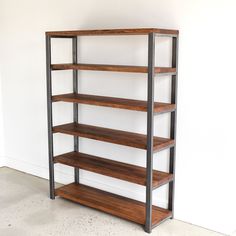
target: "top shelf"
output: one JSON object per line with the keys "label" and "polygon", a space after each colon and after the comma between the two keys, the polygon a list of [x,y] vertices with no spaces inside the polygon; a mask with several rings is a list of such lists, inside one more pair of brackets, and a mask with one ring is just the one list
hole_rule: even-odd
{"label": "top shelf", "polygon": [[132,29],[110,29],[90,30],[81,30],[61,31],[52,31],[46,32],[47,37],[48,36],[55,37],[66,37],[85,36],[100,36],[119,35],[147,35],[150,33],[154,33],[161,36],[161,35],[166,36],[176,37],[180,31],[176,30],[167,29],[149,28],[134,28]]}

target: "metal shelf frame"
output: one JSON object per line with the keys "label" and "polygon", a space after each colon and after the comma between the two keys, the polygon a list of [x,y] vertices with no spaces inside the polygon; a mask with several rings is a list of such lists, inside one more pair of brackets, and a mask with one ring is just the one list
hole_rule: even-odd
{"label": "metal shelf frame", "polygon": [[[144,229],[146,232],[150,233],[153,227],[152,222],[152,195],[153,188],[152,184],[153,174],[153,148],[154,126],[154,83],[156,73],[155,72],[155,38],[159,36],[162,37],[164,35],[158,34],[153,32],[147,34],[148,38],[148,70],[147,77],[148,75],[147,86],[148,91],[147,102],[147,139],[146,162],[146,219]],[[77,52],[78,44],[77,36],[62,36],[46,34],[46,59],[47,81],[47,105],[48,127],[48,144],[49,166],[50,199],[55,199],[54,161],[53,138],[52,90],[51,46],[51,38],[72,38],[72,60],[74,64],[78,63],[78,56]],[[177,95],[178,73],[178,46],[179,36],[178,35],[165,35],[164,36],[173,38],[172,39],[172,67],[176,69],[176,73],[171,75],[171,103],[176,105],[177,108]],[[172,219],[174,216],[174,200],[175,178],[169,184],[168,210],[172,211]],[[173,110],[175,111],[171,111],[170,122],[170,138],[176,141],[176,131],[177,109]],[[170,148],[169,155],[170,160],[169,163],[169,173],[175,175],[176,149],[176,144]],[[73,92],[78,94],[78,71],[73,69]],[[78,123],[78,103],[73,103],[73,121]],[[79,138],[74,135],[74,151],[79,152]],[[75,183],[79,183],[79,168],[74,168],[74,175]]]}

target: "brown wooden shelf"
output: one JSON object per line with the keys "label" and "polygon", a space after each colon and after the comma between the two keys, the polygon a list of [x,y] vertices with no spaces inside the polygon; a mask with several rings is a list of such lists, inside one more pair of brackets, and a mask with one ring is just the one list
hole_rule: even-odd
{"label": "brown wooden shelf", "polygon": [[133,29],[110,29],[90,30],[80,30],[60,31],[54,31],[46,32],[46,35],[50,36],[63,37],[83,36],[89,36],[98,35],[96,36],[103,35],[146,35],[150,33],[153,33],[167,35],[172,35],[174,36],[179,34],[178,30],[165,29],[151,28],[135,28]]}
{"label": "brown wooden shelf", "polygon": [[[146,168],[111,160],[99,157],[77,152],[72,152],[64,154],[55,157],[53,162],[63,164],[82,169],[104,175],[116,178],[145,186],[146,184]],[[153,170],[153,189],[157,188],[173,180],[173,175],[162,171]]]}
{"label": "brown wooden shelf", "polygon": [[[147,139],[146,135],[124,131],[105,128],[89,125],[73,123],[68,123],[70,124],[65,124],[53,127],[53,133],[58,133],[56,132],[72,135],[98,140],[106,142],[128,146],[143,149],[147,149]],[[153,146],[153,151],[156,152],[161,150],[167,148],[174,146],[174,140],[165,138],[158,137],[154,137],[153,140],[154,145]]]}
{"label": "brown wooden shelf", "polygon": [[[122,72],[141,73],[147,73],[148,71],[148,67],[146,66],[140,66],[120,65],[116,65],[96,64],[84,64],[82,63],[78,64],[66,63],[64,64],[52,64],[51,67],[52,70],[86,70],[105,71]],[[155,67],[155,73],[172,73],[170,74],[176,73],[176,68],[166,67]]]}
{"label": "brown wooden shelf", "polygon": [[[124,197],[110,193],[94,188],[85,185],[73,183],[59,188],[55,190],[56,195],[83,205],[88,206],[107,213],[111,214],[115,216],[135,222],[144,226],[145,222],[145,203],[144,203]],[[171,212],[165,209],[156,206],[152,206],[152,224],[153,226],[157,225],[164,220],[170,218],[172,214]]]}
{"label": "brown wooden shelf", "polygon": [[[55,102],[61,101],[65,102],[69,102],[76,103],[93,105],[109,107],[125,109],[139,111],[147,111],[147,102],[145,101],[129,99],[111,97],[99,96],[83,94],[69,93],[71,94],[64,94],[52,96],[52,101]],[[160,113],[174,111],[175,109],[175,104],[165,103],[155,102],[154,105],[154,112],[156,113]]]}

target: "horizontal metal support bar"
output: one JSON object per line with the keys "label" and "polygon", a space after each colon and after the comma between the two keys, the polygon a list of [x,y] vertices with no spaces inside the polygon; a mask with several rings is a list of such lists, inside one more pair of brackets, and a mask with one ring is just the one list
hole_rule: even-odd
{"label": "horizontal metal support bar", "polygon": [[61,39],[65,38],[72,39],[77,36],[51,36],[51,38],[63,38]]}
{"label": "horizontal metal support bar", "polygon": [[155,37],[173,37],[171,38],[175,37],[178,37],[178,35],[174,34],[157,34],[159,33],[155,34]]}

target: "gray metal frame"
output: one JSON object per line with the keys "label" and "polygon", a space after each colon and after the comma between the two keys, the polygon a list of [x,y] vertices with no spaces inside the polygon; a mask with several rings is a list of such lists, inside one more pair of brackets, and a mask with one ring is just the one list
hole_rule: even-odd
{"label": "gray metal frame", "polygon": [[[147,158],[146,163],[146,214],[145,231],[149,233],[151,232],[153,227],[152,222],[152,194],[153,188],[152,184],[153,174],[153,146],[154,124],[154,88],[155,66],[155,36],[168,36],[152,33],[148,34],[148,73],[147,118],[147,150],[146,154]],[[72,57],[73,63],[78,63],[78,55],[77,48],[78,41],[77,36],[73,37],[56,37],[46,36],[46,58],[47,80],[47,103],[48,125],[48,142],[49,166],[50,199],[55,199],[54,163],[53,144],[53,128],[52,105],[52,81],[51,58],[51,38],[72,38]],[[178,69],[178,35],[167,35],[172,37],[172,67],[176,67],[176,73],[171,73],[171,103],[175,104],[177,108],[177,91]],[[170,126],[170,138],[176,140],[176,123],[177,109],[171,111]],[[172,212],[172,218],[174,215],[174,187],[175,181],[173,180],[169,185],[168,209]],[[170,152],[169,173],[175,174],[175,164],[176,148],[175,145],[170,148]],[[78,71],[73,69],[73,92],[78,94]],[[77,123],[78,121],[78,103],[73,103],[73,121]],[[79,138],[74,135],[74,151],[79,152]],[[79,169],[75,168],[74,172],[75,176],[75,182],[79,184]]]}
{"label": "gray metal frame", "polygon": [[[46,60],[47,82],[47,104],[48,126],[48,142],[49,164],[49,177],[50,193],[50,197],[51,199],[55,199],[55,190],[54,167],[54,162],[53,141],[53,120],[52,115],[53,117],[52,108],[52,81],[51,58],[51,38],[72,38],[72,59],[73,63],[77,63],[78,58],[77,53],[77,37],[56,37],[46,36]],[[77,70],[73,70],[73,91],[74,93],[78,93],[78,72]],[[78,104],[74,103],[73,106],[73,121],[77,123],[78,123]],[[74,136],[74,151],[78,152],[79,150],[79,138],[76,136]],[[79,184],[79,169],[75,167],[74,174],[75,182]]]}
{"label": "gray metal frame", "polygon": [[[173,38],[172,39],[172,67],[176,67],[176,75],[172,75],[171,84],[171,103],[174,103],[176,106],[176,110],[171,112],[170,127],[170,138],[175,140],[176,143],[176,132],[177,112],[177,95],[178,75],[178,36]],[[169,190],[168,205],[168,209],[173,212],[172,213],[172,219],[174,216],[174,195],[175,175],[175,169],[176,149],[176,144],[175,146],[170,148],[169,173],[173,173],[174,177],[173,181],[169,183]]]}
{"label": "gray metal frame", "polygon": [[[153,147],[154,125],[154,85],[155,71],[154,73],[155,65],[155,33],[150,33],[148,36],[148,80],[147,111],[147,150],[146,154],[147,158],[146,163],[146,213],[145,232],[151,233],[153,227],[152,222],[152,193],[153,189],[152,185],[153,173]],[[177,70],[178,62],[178,36],[172,36],[172,67],[176,68],[176,73],[171,75],[171,103],[176,104],[177,102],[177,82],[178,68]],[[169,187],[168,208],[172,213],[172,218],[174,215],[174,178],[173,181],[169,183]],[[176,120],[177,108],[171,112],[170,129],[170,138],[176,140]],[[174,145],[170,150],[169,173],[175,174],[175,151],[176,149]]]}
{"label": "gray metal frame", "polygon": [[[77,37],[73,37],[72,41],[72,45],[73,63],[75,63],[75,65],[78,61],[77,50],[77,41],[78,41]],[[78,72],[77,70],[73,70],[73,91],[74,93],[78,93]],[[78,105],[79,104],[75,103],[73,105],[73,121],[76,123],[78,123]],[[74,136],[74,151],[77,152],[79,151],[79,140],[78,136]],[[76,168],[74,170],[74,175],[75,183],[79,183],[79,170],[80,169]]]}
{"label": "gray metal frame", "polygon": [[49,175],[50,193],[50,197],[51,199],[55,199],[55,190],[54,171],[54,167],[53,140],[53,129],[52,110],[52,84],[51,77],[52,79],[51,62],[51,38],[50,36],[46,36],[46,60],[47,80],[47,105],[48,125],[48,143],[49,163]]}
{"label": "gray metal frame", "polygon": [[146,173],[147,171],[146,177],[147,181],[146,182],[146,216],[145,231],[147,232],[151,232],[152,226],[152,194],[153,164],[153,134],[154,112],[154,81],[155,71],[154,73],[155,65],[155,34],[151,32],[148,36],[148,87],[147,116],[147,148]]}

